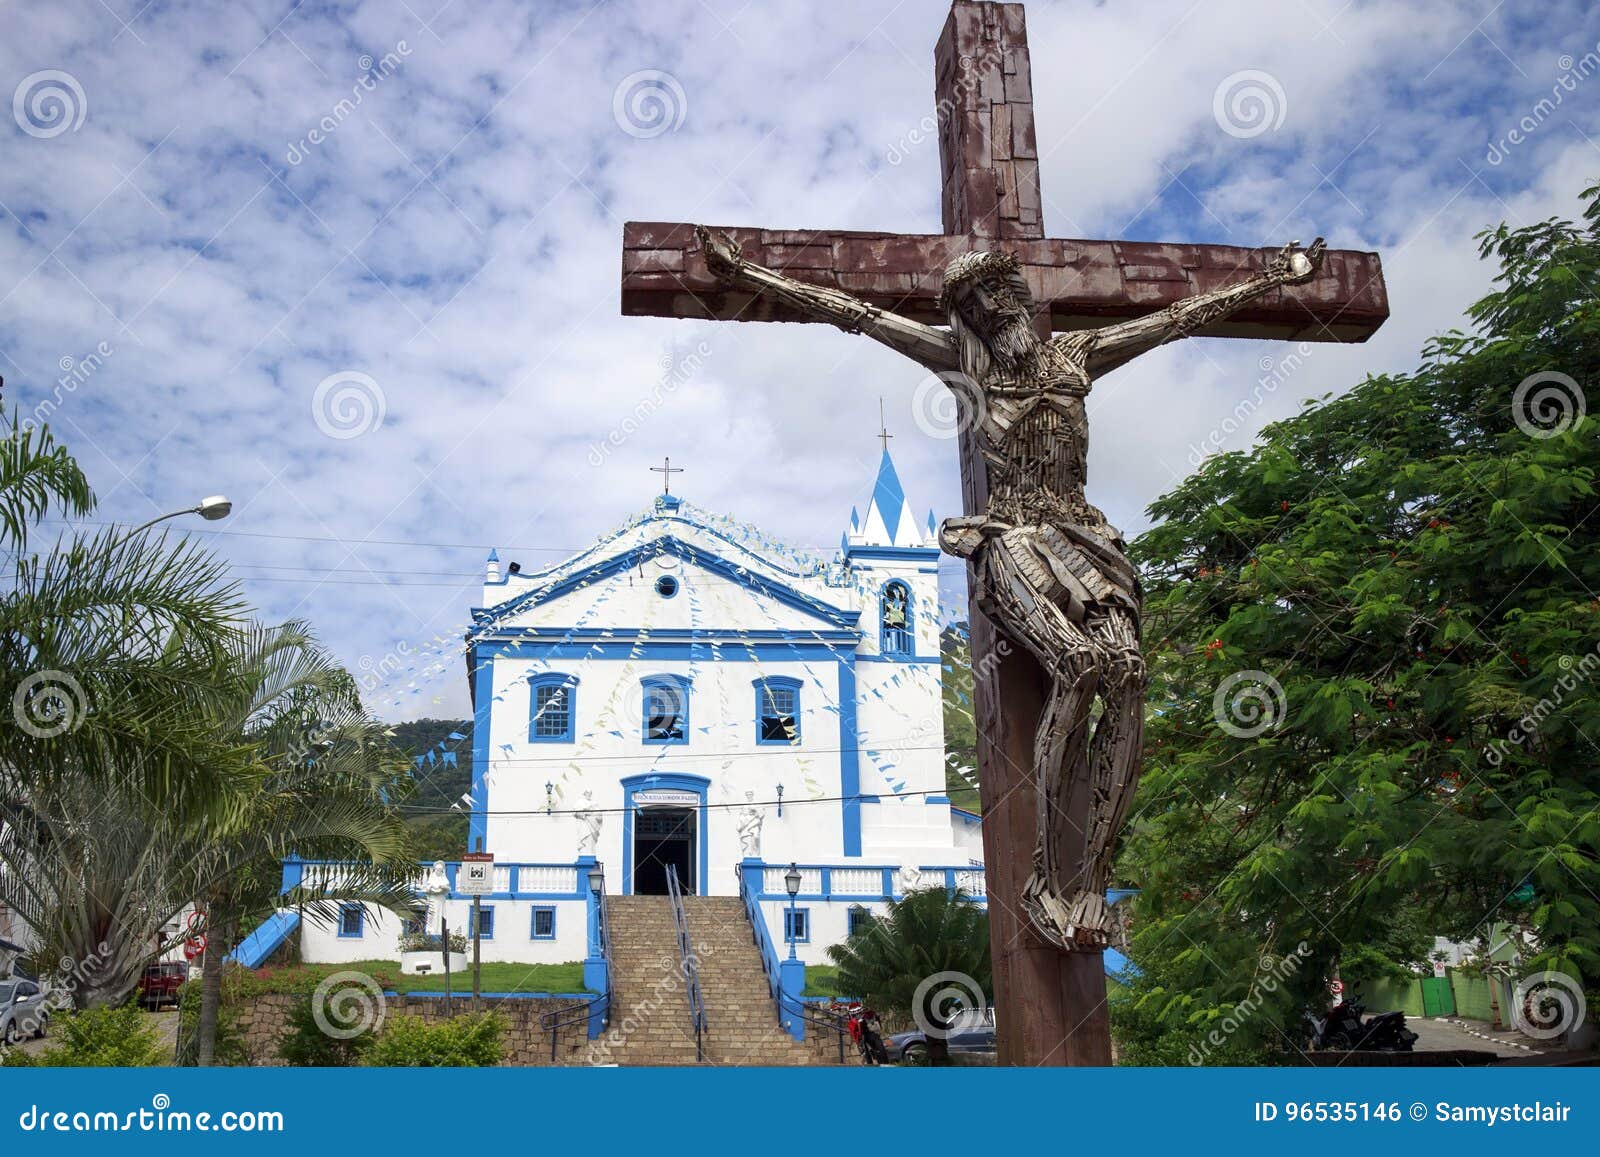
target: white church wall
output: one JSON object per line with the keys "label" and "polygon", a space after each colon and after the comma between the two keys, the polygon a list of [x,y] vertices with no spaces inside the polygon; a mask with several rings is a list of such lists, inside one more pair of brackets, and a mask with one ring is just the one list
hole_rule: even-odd
{"label": "white church wall", "polygon": [[[492,910],[493,934],[480,941],[481,959],[486,962],[563,963],[583,960],[587,952],[587,909],[585,900],[508,900],[496,898],[482,901],[484,908]],[[301,958],[313,963],[349,963],[374,960],[399,961],[401,923],[392,913],[367,911],[360,937],[340,936],[338,926],[319,926],[307,921],[301,925]],[[470,932],[471,899],[454,899],[447,902],[447,918],[452,934]],[[555,937],[535,939],[531,936],[534,907],[555,909]],[[429,932],[437,934],[437,917],[429,920]],[[466,954],[471,957],[470,935]],[[464,981],[470,990],[470,974]]]}

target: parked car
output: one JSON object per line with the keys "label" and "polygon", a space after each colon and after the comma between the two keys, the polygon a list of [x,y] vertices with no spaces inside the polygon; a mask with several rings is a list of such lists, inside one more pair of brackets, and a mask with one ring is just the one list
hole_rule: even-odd
{"label": "parked car", "polygon": [[7,1045],[14,1045],[25,1036],[43,1037],[47,1029],[49,1012],[40,986],[31,980],[12,979],[0,982],[0,1041]]}
{"label": "parked car", "polygon": [[179,1004],[179,988],[189,979],[189,966],[181,962],[167,962],[147,966],[140,980],[137,990],[141,1006],[155,1011],[164,1003]]}
{"label": "parked car", "polygon": [[[950,1054],[993,1054],[996,1048],[993,1008],[960,1011],[948,1031],[947,1046]],[[890,1061],[913,1064],[926,1063],[930,1050],[927,1034],[921,1029],[891,1034],[883,1040]]]}

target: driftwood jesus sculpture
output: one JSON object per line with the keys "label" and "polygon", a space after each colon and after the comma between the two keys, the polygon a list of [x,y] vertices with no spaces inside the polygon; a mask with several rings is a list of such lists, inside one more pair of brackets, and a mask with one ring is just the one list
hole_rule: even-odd
{"label": "driftwood jesus sculpture", "polygon": [[1308,342],[1365,341],[1389,315],[1377,255],[1310,247],[1260,250],[1228,246],[1052,239],[1044,236],[1028,50],[1022,5],[956,0],[935,51],[944,231],[920,235],[813,230],[705,229],[681,223],[629,222],[623,231],[623,314],[740,320],[824,321],[873,337],[946,376],[972,418],[960,437],[965,516],[943,525],[941,543],[969,562],[974,686],[990,923],[1001,1064],[1108,1064],[1111,1059],[1101,952],[1111,924],[1102,902],[1111,849],[1138,772],[1144,674],[1139,648],[1139,591],[1116,532],[1084,496],[1087,426],[1083,399],[1097,376],[1164,342],[1188,335],[1288,338]]}
{"label": "driftwood jesus sculpture", "polygon": [[1088,425],[1084,402],[1096,377],[1162,344],[1187,336],[1282,286],[1306,283],[1317,274],[1325,249],[1320,238],[1304,251],[1291,242],[1260,272],[1214,292],[1192,295],[1152,315],[1042,340],[1033,327],[1035,304],[1014,256],[1000,249],[968,251],[950,262],[941,280],[948,330],[926,326],[832,288],[813,286],[743,259],[733,239],[700,226],[696,231],[710,272],[726,282],[778,300],[796,311],[881,342],[937,373],[959,393],[988,471],[987,509],[940,525],[942,549],[970,562],[976,606],[1037,659],[1050,684],[1034,740],[1030,775],[1037,792],[1037,835],[1022,903],[1037,932],[1065,951],[1104,949],[1110,930],[1105,895],[1111,881],[1111,852],[1138,777],[1143,726],[1145,667],[1140,651],[1140,590],[1119,533],[1086,498]]}

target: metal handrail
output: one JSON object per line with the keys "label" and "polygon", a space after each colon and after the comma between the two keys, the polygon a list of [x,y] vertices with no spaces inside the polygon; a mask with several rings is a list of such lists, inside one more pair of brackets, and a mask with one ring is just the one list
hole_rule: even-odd
{"label": "metal handrail", "polygon": [[742,864],[736,864],[735,869],[747,919],[751,927],[752,941],[761,955],[777,1020],[783,1028],[785,1012],[836,1033],[840,1065],[845,1063],[844,1039],[848,1034],[844,1019],[810,1008],[802,1001],[783,992],[776,949],[771,940],[764,917],[759,906],[759,889],[753,891],[746,883]]}
{"label": "metal handrail", "polygon": [[681,890],[675,865],[668,864],[667,869],[667,887],[673,915],[683,975],[686,981],[690,1010],[691,1026],[695,1032],[697,1061],[703,1061],[703,1035],[708,1026],[698,979],[697,960],[691,944]]}
{"label": "metal handrail", "polygon": [[549,1036],[551,1063],[555,1064],[560,1028],[579,1023],[587,1023],[593,1011],[599,1004],[603,1024],[608,1023],[612,999],[615,995],[612,965],[612,952],[603,876],[600,877],[596,900],[596,922],[601,956],[604,966],[604,991],[589,1000],[573,1006],[541,1015],[541,1024]]}

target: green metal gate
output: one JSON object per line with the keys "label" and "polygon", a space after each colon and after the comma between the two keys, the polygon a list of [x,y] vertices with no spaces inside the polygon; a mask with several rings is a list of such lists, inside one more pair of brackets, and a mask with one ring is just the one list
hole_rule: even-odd
{"label": "green metal gate", "polygon": [[1455,1013],[1455,1002],[1449,979],[1445,977],[1423,977],[1420,981],[1424,1015],[1430,1017],[1449,1016]]}

